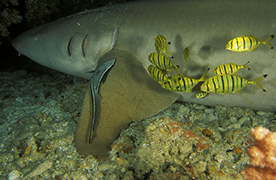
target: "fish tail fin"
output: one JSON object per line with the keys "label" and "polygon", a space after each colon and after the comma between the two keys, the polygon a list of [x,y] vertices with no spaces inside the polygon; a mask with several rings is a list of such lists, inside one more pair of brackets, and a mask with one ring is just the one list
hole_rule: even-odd
{"label": "fish tail fin", "polygon": [[252,81],[250,81],[250,83],[255,85],[260,88],[265,92],[267,91],[261,86],[260,82],[265,79],[265,78],[269,75],[265,74],[264,75]]}
{"label": "fish tail fin", "polygon": [[209,93],[206,92],[198,92],[196,95],[196,99],[200,99],[204,97]]}
{"label": "fish tail fin", "polygon": [[206,75],[210,69],[210,66],[206,71],[198,81],[199,82],[205,81],[207,78],[205,77]]}
{"label": "fish tail fin", "polygon": [[165,51],[168,49],[170,44],[165,44],[164,47]]}
{"label": "fish tail fin", "polygon": [[274,35],[272,35],[264,41],[262,43],[267,46],[271,48],[271,49],[275,48],[271,45],[270,41],[274,38]]}
{"label": "fish tail fin", "polygon": [[[163,53],[171,58],[174,58],[172,54],[166,50],[168,49],[166,47],[163,52]],[[168,46],[168,45],[167,44],[167,46]]]}
{"label": "fish tail fin", "polygon": [[246,68],[249,70],[250,70],[250,68],[246,66],[251,62],[249,61],[246,63],[241,67]]}

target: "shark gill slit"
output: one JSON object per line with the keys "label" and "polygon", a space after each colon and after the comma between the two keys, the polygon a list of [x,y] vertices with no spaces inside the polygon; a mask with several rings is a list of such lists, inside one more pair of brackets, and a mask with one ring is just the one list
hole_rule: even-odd
{"label": "shark gill slit", "polygon": [[87,45],[87,41],[88,35],[87,33],[82,42],[82,52],[84,58],[85,56],[85,52]]}
{"label": "shark gill slit", "polygon": [[67,44],[67,52],[70,57],[71,57],[71,53],[70,48],[73,37],[72,35]]}

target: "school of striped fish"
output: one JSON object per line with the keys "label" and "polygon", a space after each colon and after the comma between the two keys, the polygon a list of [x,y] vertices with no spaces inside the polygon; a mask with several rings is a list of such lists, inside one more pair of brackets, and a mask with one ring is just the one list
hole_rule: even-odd
{"label": "school of striped fish", "polygon": [[[230,93],[234,93],[238,94],[243,88],[250,84],[252,84],[260,88],[265,92],[267,91],[261,86],[260,82],[265,79],[269,75],[265,74],[254,80],[248,80],[236,74],[241,69],[246,69],[251,70],[247,65],[251,62],[249,61],[242,65],[240,65],[230,62],[232,63],[223,64],[218,66],[213,70],[214,76],[207,78],[206,75],[210,69],[209,67],[200,79],[196,79],[188,77],[183,74],[179,74],[178,71],[179,66],[172,63],[173,56],[168,50],[170,44],[163,35],[158,35],[155,39],[155,47],[157,52],[152,52],[148,58],[151,63],[148,68],[148,71],[151,77],[161,85],[164,89],[176,92],[184,92],[191,93],[194,87],[201,82],[203,82],[200,86],[200,92],[196,93],[195,98],[199,99],[204,97],[210,93],[222,94]],[[236,37],[228,42],[225,48],[230,51],[236,52],[253,51],[259,46],[263,44],[273,49],[273,47],[270,43],[271,39],[273,39],[275,35],[271,35],[270,37],[263,41],[251,35],[249,36]],[[186,47],[183,51],[184,60],[187,61],[189,57],[190,53],[190,47]],[[171,74],[174,69],[175,74]]]}

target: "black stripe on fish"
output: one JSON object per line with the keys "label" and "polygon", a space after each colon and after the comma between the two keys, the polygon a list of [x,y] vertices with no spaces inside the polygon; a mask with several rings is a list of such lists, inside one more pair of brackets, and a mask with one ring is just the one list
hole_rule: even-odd
{"label": "black stripe on fish", "polygon": [[243,43],[243,49],[245,49],[245,43],[246,45],[244,37],[242,37]]}
{"label": "black stripe on fish", "polygon": [[192,87],[194,84],[194,82],[192,78],[188,78],[190,82],[186,87],[185,89],[188,89],[188,87]]}
{"label": "black stripe on fish", "polygon": [[[222,87],[223,93],[225,90],[224,83],[223,76],[220,76],[220,79]],[[220,85],[220,82],[219,83]]]}
{"label": "black stripe on fish", "polygon": [[209,84],[209,80],[206,80],[207,83],[206,84],[207,88],[206,86],[206,92],[209,92],[209,86],[211,86],[207,84]]}
{"label": "black stripe on fish", "polygon": [[[240,76],[235,76],[236,80],[236,83],[234,91],[239,91],[237,90],[241,89],[243,81],[243,78],[239,77]],[[240,81],[241,85],[239,85],[238,81]]]}
{"label": "black stripe on fish", "polygon": [[[234,90],[235,81],[234,76],[231,75],[232,87],[232,91],[231,92],[235,91]],[[230,90],[230,87],[229,88]]]}
{"label": "black stripe on fish", "polygon": [[250,48],[248,49],[251,49],[253,44],[252,39],[253,38],[249,37],[250,44]]}
{"label": "black stripe on fish", "polygon": [[193,86],[193,82],[191,78],[188,78],[188,81],[186,85],[185,83],[185,90],[187,90],[189,86],[191,86],[189,87]]}
{"label": "black stripe on fish", "polygon": [[[184,91],[187,89],[187,86],[189,82],[188,83],[186,78],[181,78],[183,86],[182,87]],[[179,80],[179,82],[180,82],[180,81]]]}
{"label": "black stripe on fish", "polygon": [[161,68],[159,58],[159,54],[153,54],[153,60],[157,66],[157,67]]}
{"label": "black stripe on fish", "polygon": [[233,81],[232,90],[231,92],[233,92],[237,90],[239,86],[240,80],[240,78],[239,80],[237,76],[232,76],[234,83]]}
{"label": "black stripe on fish", "polygon": [[226,65],[223,66],[224,72],[225,73],[221,73],[223,74],[226,73],[227,75],[227,72]]}
{"label": "black stripe on fish", "polygon": [[230,81],[229,76],[225,76],[227,88],[227,92],[231,91],[230,90]]}
{"label": "black stripe on fish", "polygon": [[241,89],[244,85],[243,83],[245,83],[243,78],[240,78],[241,80],[240,79],[241,83],[241,87],[240,85]]}
{"label": "black stripe on fish", "polygon": [[219,69],[220,74],[223,74],[222,69],[220,66]]}
{"label": "black stripe on fish", "polygon": [[230,71],[231,69],[230,73],[233,73],[233,69],[231,64],[229,65],[230,67]]}
{"label": "black stripe on fish", "polygon": [[172,86],[170,82],[168,82],[169,89],[172,90],[173,90]]}
{"label": "black stripe on fish", "polygon": [[212,79],[212,83],[215,91],[213,92],[216,92],[216,85],[213,77]]}

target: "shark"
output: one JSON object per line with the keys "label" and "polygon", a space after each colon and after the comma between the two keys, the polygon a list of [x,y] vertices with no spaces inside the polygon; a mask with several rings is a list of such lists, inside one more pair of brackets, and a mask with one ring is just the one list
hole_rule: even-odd
{"label": "shark", "polygon": [[[125,129],[131,121],[138,121],[162,111],[176,101],[202,104],[210,106],[218,105],[248,107],[254,110],[271,111],[276,111],[276,51],[265,47],[260,47],[254,52],[239,53],[227,51],[225,46],[229,40],[240,36],[252,34],[261,38],[265,38],[276,32],[275,15],[276,0],[264,3],[257,0],[244,1],[234,0],[230,1],[208,0],[203,1],[179,0],[166,1],[162,0],[155,0],[151,1],[137,1],[102,7],[81,12],[34,28],[22,33],[11,42],[14,48],[22,54],[42,65],[68,74],[90,80],[89,86],[83,102],[83,106],[75,137],[76,150],[81,154],[91,154],[100,160],[108,158],[108,153],[111,144],[119,134],[121,130]],[[268,74],[267,78],[261,82],[266,92],[253,86],[248,86],[240,94],[211,94],[201,99],[194,98],[196,93],[172,92],[164,89],[150,77],[147,68],[150,64],[148,57],[152,52],[156,52],[154,45],[154,38],[162,33],[170,42],[169,51],[173,56],[173,63],[179,65],[178,71],[190,77],[199,78],[207,68],[213,69],[222,64],[230,63],[243,64],[250,60],[250,71],[245,69],[238,71],[239,75],[248,79],[256,79],[264,74]],[[183,56],[183,49],[190,47],[190,60],[186,62]],[[209,73],[209,77],[214,76]]]}

